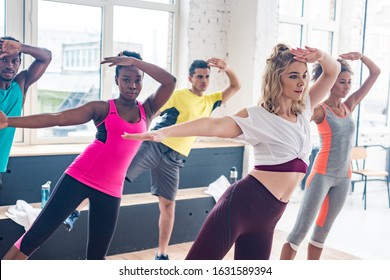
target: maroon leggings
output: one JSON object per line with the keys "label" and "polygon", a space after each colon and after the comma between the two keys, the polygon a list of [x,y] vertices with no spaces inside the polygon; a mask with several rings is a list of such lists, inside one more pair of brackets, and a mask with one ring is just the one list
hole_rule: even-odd
{"label": "maroon leggings", "polygon": [[214,207],[206,219],[186,258],[188,260],[222,260],[235,242],[234,259],[239,260],[258,260],[269,259],[271,250],[275,226],[281,217],[286,207],[287,203],[282,202],[277,199],[256,179],[249,175],[228,188]]}

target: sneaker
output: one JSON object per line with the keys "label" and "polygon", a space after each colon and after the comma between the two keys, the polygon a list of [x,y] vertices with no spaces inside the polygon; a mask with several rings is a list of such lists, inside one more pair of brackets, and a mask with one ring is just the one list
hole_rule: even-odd
{"label": "sneaker", "polygon": [[69,231],[71,231],[73,228],[75,222],[80,216],[80,212],[76,210],[75,209],[63,223],[64,227]]}
{"label": "sneaker", "polygon": [[156,260],[169,260],[169,258],[167,254],[162,254],[160,255],[156,254],[155,259]]}

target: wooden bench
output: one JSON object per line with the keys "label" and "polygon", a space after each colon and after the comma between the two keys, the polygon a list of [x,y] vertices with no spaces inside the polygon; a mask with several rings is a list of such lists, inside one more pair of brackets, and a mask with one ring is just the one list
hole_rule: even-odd
{"label": "wooden bench", "polygon": [[[175,222],[170,244],[175,244],[193,241],[209,212],[215,204],[214,197],[204,193],[206,187],[222,175],[229,176],[230,169],[233,165],[237,167],[240,179],[243,165],[244,144],[229,142],[197,142],[191,152],[180,172],[180,184],[176,201]],[[9,206],[15,204],[18,199],[26,201],[35,207],[40,207],[40,186],[48,180],[53,182],[53,187],[65,169],[86,146],[78,144],[76,145],[53,145],[25,147],[14,147],[11,156],[9,165],[10,173],[3,176],[4,187],[0,192],[0,258],[4,255],[13,244],[24,232],[24,228],[5,216]],[[108,255],[113,255],[155,248],[158,243],[158,222],[159,216],[158,199],[150,194],[150,174],[146,171],[131,183],[125,182],[118,223]],[[34,253],[31,259],[47,260],[52,259],[81,259],[85,258],[88,212],[84,212],[79,218],[73,230],[69,233],[63,226],[59,227],[47,241]]]}

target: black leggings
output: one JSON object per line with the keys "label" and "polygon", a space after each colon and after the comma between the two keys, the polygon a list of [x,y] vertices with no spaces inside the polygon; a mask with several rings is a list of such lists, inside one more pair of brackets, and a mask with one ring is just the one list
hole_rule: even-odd
{"label": "black leggings", "polygon": [[86,259],[91,259],[95,260],[104,259],[108,250],[116,227],[119,211],[121,198],[113,197],[87,186],[65,173],[60,179],[54,189],[46,205],[31,227],[15,244],[25,255],[29,256],[45,242],[71,213],[85,198],[89,198],[89,213],[88,236]]}
{"label": "black leggings", "polygon": [[235,242],[235,247],[234,258],[240,260],[252,260],[269,259],[271,251],[275,226],[281,217],[285,209],[287,204],[278,200],[256,179],[249,175],[228,188],[211,211],[203,225],[186,258],[188,260],[222,260]]}

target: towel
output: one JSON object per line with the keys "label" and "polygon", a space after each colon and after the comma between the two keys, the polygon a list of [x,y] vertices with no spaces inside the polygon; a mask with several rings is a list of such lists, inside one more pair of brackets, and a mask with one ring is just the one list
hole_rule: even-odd
{"label": "towel", "polygon": [[17,200],[16,205],[10,206],[5,214],[5,215],[18,224],[22,225],[26,231],[29,229],[41,211],[41,209],[35,208],[34,208],[26,202],[23,200]]}
{"label": "towel", "polygon": [[208,188],[204,192],[208,194],[212,195],[215,201],[218,202],[218,201],[222,195],[230,185],[230,184],[227,178],[223,175],[221,175],[217,180],[209,184]]}

